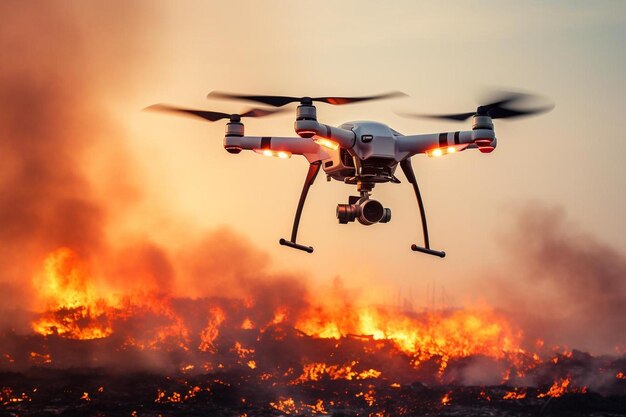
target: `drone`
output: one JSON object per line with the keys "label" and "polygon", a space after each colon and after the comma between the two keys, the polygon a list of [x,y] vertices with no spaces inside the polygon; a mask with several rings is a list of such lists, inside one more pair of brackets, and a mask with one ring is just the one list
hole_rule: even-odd
{"label": "drone", "polygon": [[[156,104],[146,109],[189,115],[211,122],[227,119],[223,146],[228,153],[237,154],[246,149],[268,156],[288,159],[293,155],[301,155],[307,159],[309,166],[297,206],[290,239],[280,238],[279,243],[284,246],[312,253],[313,247],[297,243],[297,233],[306,197],[320,170],[324,170],[329,181],[334,180],[356,186],[357,195],[349,196],[347,204],[337,204],[336,217],[341,225],[356,221],[365,226],[391,221],[391,210],[372,198],[371,194],[376,184],[401,182],[395,175],[398,165],[413,188],[420,214],[424,243],[423,247],[412,243],[411,250],[444,258],[445,252],[431,248],[423,201],[410,159],[419,154],[435,157],[475,149],[485,154],[492,153],[497,144],[493,120],[525,116],[549,111],[553,106],[519,109],[519,103],[533,97],[529,94],[517,93],[500,93],[487,104],[480,105],[475,111],[453,114],[426,115],[422,114],[399,114],[408,117],[423,117],[462,122],[472,118],[471,130],[411,135],[404,135],[382,123],[371,121],[348,122],[336,127],[320,123],[317,118],[315,102],[340,105],[406,96],[400,92],[358,97],[298,97],[267,95],[244,95],[213,91],[206,97],[221,99],[231,99],[249,101],[274,107],[273,109],[253,108],[238,114],[183,108],[165,104]],[[283,111],[285,105],[298,102],[294,127],[297,137],[245,136],[242,118],[263,117]]]}

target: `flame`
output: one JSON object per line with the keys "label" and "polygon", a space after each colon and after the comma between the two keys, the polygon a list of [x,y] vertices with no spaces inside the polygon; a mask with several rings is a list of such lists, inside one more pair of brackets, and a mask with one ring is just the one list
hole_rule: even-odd
{"label": "flame", "polygon": [[[416,371],[429,364],[435,364],[439,381],[445,381],[448,364],[473,356],[487,357],[503,363],[502,384],[514,382],[542,364],[555,364],[574,355],[571,350],[563,349],[543,360],[536,352],[526,352],[522,347],[522,333],[505,317],[488,308],[457,310],[432,310],[421,313],[402,312],[398,309],[350,304],[344,299],[314,295],[297,310],[287,305],[274,306],[263,315],[256,314],[255,309],[264,301],[249,295],[239,300],[216,302],[208,299],[199,300],[194,306],[200,314],[194,313],[195,321],[177,306],[178,300],[150,289],[116,292],[104,291],[101,283],[107,280],[94,274],[97,270],[70,249],[63,247],[49,253],[33,280],[42,312],[32,323],[32,328],[37,334],[72,339],[104,339],[115,335],[122,343],[119,349],[153,350],[191,352],[190,356],[181,356],[175,367],[180,373],[226,371],[236,367],[254,371],[254,377],[273,385],[283,382],[294,385],[326,380],[364,381],[380,378],[388,382],[393,389],[400,387],[383,363],[379,369],[364,364],[369,362],[362,356],[344,356],[344,347],[358,345],[364,355],[382,353],[395,355]],[[324,346],[333,346],[339,355],[324,357],[302,356],[299,362],[281,368],[266,362],[267,351],[254,349],[262,338],[269,337],[275,341],[289,340],[291,329],[300,337],[325,340]],[[303,412],[322,413],[323,403],[307,404],[282,397],[271,406],[286,414]],[[557,397],[567,392],[586,392],[586,387],[574,388],[569,377],[558,380],[537,398]],[[159,391],[154,402],[178,403],[192,397],[201,389],[191,388],[187,393]],[[30,362],[37,365],[49,365],[53,360],[45,345],[28,354]],[[376,403],[375,392],[364,384],[362,390],[357,396],[369,405]],[[516,389],[503,394],[503,399],[524,399],[528,393]],[[13,353],[2,355],[3,362],[12,363]],[[479,394],[480,399],[491,401],[491,397],[484,391]],[[450,404],[450,392],[440,402],[445,405]],[[625,379],[623,372],[618,372],[616,378]],[[543,346],[543,341],[537,340],[534,346]],[[83,401],[91,400],[87,392]]]}
{"label": "flame", "polygon": [[547,392],[538,394],[536,398],[553,397],[559,397],[566,393],[583,393],[583,394],[587,392],[587,388],[584,386],[580,388],[574,387],[570,387],[572,381],[571,377],[567,376],[569,377],[559,379],[554,382]]}
{"label": "flame", "polygon": [[254,329],[254,325],[250,318],[245,318],[241,325],[241,329],[247,330],[251,330]]}
{"label": "flame", "polygon": [[373,369],[368,369],[360,372],[353,370],[354,366],[359,362],[354,361],[349,364],[341,366],[339,365],[328,365],[324,363],[311,363],[304,365],[302,374],[295,380],[291,383],[294,384],[302,383],[308,381],[318,381],[326,377],[332,380],[336,380],[340,379],[351,380],[355,379],[358,380],[372,378],[378,378],[381,374],[381,372]]}
{"label": "flame", "polygon": [[504,400],[517,400],[526,398],[526,392],[524,391],[518,392],[517,389],[516,390],[507,392],[505,394],[503,397]]}
{"label": "flame", "polygon": [[445,406],[450,405],[451,401],[451,397],[452,391],[445,393],[441,400],[441,404]]}
{"label": "flame", "polygon": [[357,398],[362,397],[369,407],[372,407],[376,402],[375,392],[372,388],[366,392],[360,392],[355,395]]}
{"label": "flame", "polygon": [[53,252],[45,259],[42,271],[34,277],[34,284],[47,306],[48,312],[33,323],[32,327],[35,332],[45,335],[58,334],[68,338],[85,340],[103,338],[112,335],[111,318],[108,314],[112,301],[96,296],[96,290],[92,284],[86,267],[71,249],[63,247]]}
{"label": "flame", "polygon": [[298,411],[292,398],[288,398],[284,399],[280,399],[276,402],[270,402],[270,405],[274,408],[286,414],[296,414]]}
{"label": "flame", "polygon": [[[401,351],[410,355],[415,367],[432,358],[438,358],[442,372],[450,359],[481,355],[498,359],[524,352],[520,347],[521,333],[515,331],[507,321],[489,309],[434,312],[421,315],[411,315],[392,310],[372,307],[330,308],[311,303],[311,308],[292,318],[288,307],[277,307],[271,321],[259,327],[264,331],[267,327],[288,323],[307,335],[318,338],[339,339],[347,335],[367,335],[374,339],[391,341]],[[142,314],[167,318],[165,322],[141,335],[131,334],[126,337],[126,345],[141,349],[154,349],[166,343],[188,350],[192,336],[185,322],[175,311],[169,298],[152,293],[104,295],[97,289],[88,264],[80,260],[77,254],[70,249],[64,247],[52,252],[44,261],[42,269],[34,279],[39,296],[45,302],[45,311],[32,325],[34,331],[43,335],[57,335],[73,339],[94,339],[107,337],[115,333],[115,324]],[[199,336],[198,351],[216,353],[215,341],[220,334],[220,328],[227,319],[226,312],[220,306],[208,307],[207,322]],[[235,348],[241,359],[255,353],[244,349],[239,341]],[[255,327],[248,315],[240,321],[242,329],[251,329]],[[251,307],[257,302],[253,299],[245,299],[245,305]],[[377,371],[371,370],[367,377],[373,377]]]}
{"label": "flame", "polygon": [[370,335],[376,340],[390,340],[402,351],[413,356],[415,365],[434,357],[441,358],[441,370],[445,369],[447,362],[450,358],[460,358],[478,354],[500,359],[508,355],[525,352],[520,348],[521,332],[515,332],[507,321],[488,309],[455,311],[451,313],[431,313],[421,316],[398,315],[397,313],[374,308],[361,308],[354,312],[314,310],[296,323],[296,327],[308,335],[323,338],[333,338],[338,339],[348,334],[363,335]]}
{"label": "flame", "polygon": [[[150,293],[140,293],[116,295],[100,291],[89,271],[89,265],[81,260],[75,252],[68,248],[62,247],[50,253],[45,259],[41,271],[35,275],[33,282],[39,297],[43,302],[45,310],[32,324],[32,328],[36,333],[47,336],[56,335],[69,339],[86,340],[106,338],[115,333],[114,323],[121,322],[141,316],[152,315],[163,319],[161,325],[145,330],[143,334],[131,334],[126,337],[125,345],[141,349],[154,349],[170,343],[186,350],[189,339],[189,332],[184,323],[182,318],[177,315],[171,305],[169,298]],[[210,329],[205,329],[206,333],[211,334]],[[40,357],[31,355],[35,360]],[[209,343],[209,335],[205,343]]]}

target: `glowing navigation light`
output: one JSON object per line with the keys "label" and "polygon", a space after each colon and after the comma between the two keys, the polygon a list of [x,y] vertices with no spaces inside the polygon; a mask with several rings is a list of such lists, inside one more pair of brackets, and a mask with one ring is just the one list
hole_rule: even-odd
{"label": "glowing navigation light", "polygon": [[261,153],[266,156],[273,157],[277,157],[282,159],[286,159],[291,157],[292,153],[285,151],[274,151],[269,149],[266,149],[262,150],[258,150],[255,152]]}
{"label": "glowing navigation light", "polygon": [[323,138],[319,138],[319,137],[314,139],[314,143],[315,142],[319,145],[327,148],[332,150],[336,150],[339,148],[339,144],[329,139]]}
{"label": "glowing navigation light", "polygon": [[447,153],[454,153],[456,152],[456,148],[451,146],[447,148]]}
{"label": "glowing navigation light", "polygon": [[438,157],[443,155],[443,151],[442,150],[438,148],[438,149],[433,150],[431,154],[433,156]]}

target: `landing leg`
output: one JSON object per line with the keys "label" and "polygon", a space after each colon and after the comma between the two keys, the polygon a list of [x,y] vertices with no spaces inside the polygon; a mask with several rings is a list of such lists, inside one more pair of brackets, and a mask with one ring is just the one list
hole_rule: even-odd
{"label": "landing leg", "polygon": [[317,161],[310,164],[305,181],[300,197],[296,212],[290,242],[282,238],[278,241],[282,245],[312,253],[314,249],[310,246],[301,245],[296,243],[297,232],[305,200],[306,200],[307,194],[310,187],[313,183],[321,167],[321,161]]}
{"label": "landing leg", "polygon": [[428,254],[441,257],[445,257],[445,252],[430,249],[428,231],[425,212],[423,202],[410,160],[411,159],[404,159],[400,164],[404,174],[409,182],[413,185],[414,190],[417,200],[420,212],[424,239],[424,247],[421,247],[414,244],[410,247],[413,251],[417,251]]}

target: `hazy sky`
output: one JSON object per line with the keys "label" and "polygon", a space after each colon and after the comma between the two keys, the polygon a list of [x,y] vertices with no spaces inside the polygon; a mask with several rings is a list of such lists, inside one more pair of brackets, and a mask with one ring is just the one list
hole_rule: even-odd
{"label": "hazy sky", "polygon": [[[134,77],[132,91],[111,99],[111,107],[133,132],[132,150],[145,169],[146,187],[192,224],[208,228],[223,224],[234,228],[271,254],[277,267],[304,270],[319,280],[339,275],[352,282],[383,281],[420,292],[433,278],[459,299],[474,292],[481,271],[500,264],[509,255],[499,248],[520,207],[533,204],[561,207],[574,226],[626,251],[626,174],[622,161],[626,137],[621,123],[626,107],[625,55],[626,3],[619,1],[490,2],[486,1],[429,2],[321,1],[314,4],[288,1],[247,1],[231,3],[190,2],[156,2],[155,24],[146,26],[147,50],[138,52],[151,64],[151,71]],[[221,148],[224,125],[137,111],[158,101],[223,111],[238,111],[248,106],[244,103],[209,101],[204,96],[213,89],[262,94],[315,95],[360,95],[402,89],[410,98],[340,107],[318,105],[319,121],[336,125],[348,120],[379,120],[406,134],[470,129],[470,123],[401,119],[393,111],[448,112],[473,110],[482,92],[501,87],[540,93],[556,102],[555,110],[539,117],[497,122],[498,149],[488,156],[473,151],[438,159],[416,156],[413,161],[425,200],[433,247],[448,251],[444,260],[410,252],[410,243],[421,243],[417,206],[408,183],[379,185],[372,195],[394,211],[389,224],[365,227],[358,224],[338,225],[334,215],[336,203],[344,203],[355,188],[319,177],[308,196],[298,241],[316,247],[313,256],[277,245],[279,237],[288,237],[307,164],[304,158],[270,159],[254,153],[228,154]],[[293,113],[246,122],[246,133],[253,135],[293,135]]]}
{"label": "hazy sky", "polygon": [[[590,234],[622,255],[626,250],[626,173],[622,161],[626,143],[622,122],[626,105],[626,50],[626,3],[622,1],[453,1],[379,1],[342,1],[138,2],[94,9],[84,2],[60,2],[90,34],[90,39],[72,39],[67,42],[86,43],[83,61],[93,64],[97,74],[91,81],[105,91],[104,104],[120,124],[132,155],[125,156],[137,169],[141,187],[146,196],[133,217],[126,216],[126,230],[135,229],[157,241],[224,226],[234,229],[270,255],[275,270],[302,271],[314,282],[339,276],[373,298],[393,300],[398,289],[422,304],[427,285],[437,282],[455,304],[487,297],[488,276],[512,273],[526,261],[513,255],[506,242],[519,234],[516,224],[518,213],[529,206],[561,208],[568,228]],[[394,111],[431,112],[473,111],[481,94],[495,88],[510,88],[542,94],[557,103],[553,112],[536,117],[495,123],[499,147],[489,156],[472,151],[437,159],[418,156],[412,159],[425,201],[433,247],[449,253],[444,260],[412,252],[409,245],[422,242],[417,206],[410,186],[399,173],[404,183],[377,185],[372,196],[394,211],[391,223],[366,227],[359,224],[338,225],[334,208],[356,192],[353,186],[327,181],[321,174],[310,191],[303,215],[298,242],[316,247],[313,256],[277,245],[280,237],[288,237],[308,163],[302,157],[280,160],[249,152],[231,156],[222,147],[224,125],[140,111],[157,101],[226,112],[244,110],[249,104],[205,99],[210,90],[265,94],[306,95],[366,95],[401,89],[411,97],[339,107],[319,104],[318,119],[333,126],[349,120],[378,120],[407,135],[471,129],[471,123],[402,119]],[[293,136],[294,106],[286,114],[246,122],[246,133],[253,135]],[[129,39],[126,45],[105,42],[113,35]],[[96,69],[100,62],[114,62],[115,71]],[[142,19],[122,19],[127,13],[142,14]],[[101,176],[115,179],[115,173],[99,172]],[[224,262],[238,262],[236,253]]]}

